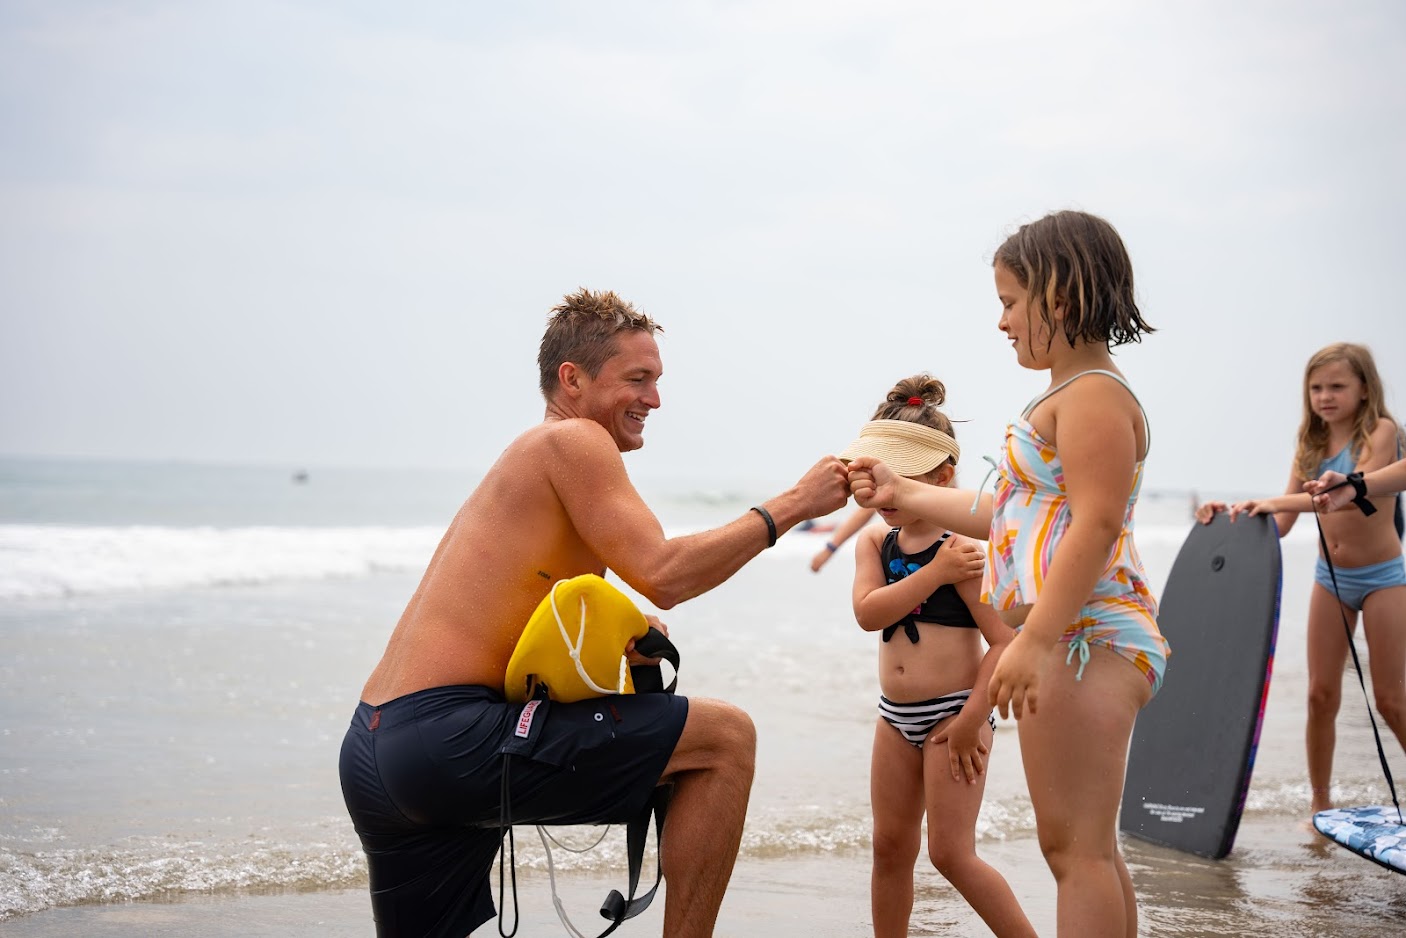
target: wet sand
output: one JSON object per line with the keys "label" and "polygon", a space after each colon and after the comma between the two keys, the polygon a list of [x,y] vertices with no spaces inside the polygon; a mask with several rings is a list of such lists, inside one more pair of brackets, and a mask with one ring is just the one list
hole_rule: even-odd
{"label": "wet sand", "polygon": [[[1286,825],[1281,818],[1246,818],[1231,857],[1214,862],[1126,838],[1124,849],[1139,895],[1142,936],[1299,936],[1303,938],[1335,938],[1346,935],[1386,938],[1406,931],[1406,878],[1359,859],[1301,825]],[[72,906],[13,919],[3,924],[5,938],[104,938],[139,934],[151,938],[373,935],[367,892],[355,890],[185,897],[177,901]],[[870,934],[868,857],[861,851],[849,850],[826,856],[740,861],[717,926],[717,935],[753,938],[804,935],[813,938],[845,938]],[[1038,933],[1053,936],[1056,926],[1056,890],[1032,837],[980,845],[983,855],[1006,874]],[[955,892],[921,859],[916,872],[916,898],[910,933],[915,936],[975,936],[991,934]],[[624,885],[624,869],[617,874],[573,873],[558,876],[559,890],[576,927],[593,935],[604,926],[594,910],[610,889]],[[519,870],[520,936],[563,935],[552,907],[546,874]],[[615,933],[626,937],[662,934],[663,895],[648,911]],[[497,934],[495,921],[475,932],[480,936]]]}

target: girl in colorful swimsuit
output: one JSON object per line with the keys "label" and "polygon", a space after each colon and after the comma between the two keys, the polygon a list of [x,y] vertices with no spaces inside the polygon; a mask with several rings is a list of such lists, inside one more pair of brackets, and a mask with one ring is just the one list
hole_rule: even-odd
{"label": "girl in colorful swimsuit", "polygon": [[1151,433],[1145,413],[1111,356],[1111,348],[1152,331],[1134,302],[1132,265],[1120,236],[1105,220],[1067,210],[1025,225],[1001,245],[994,257],[995,284],[1002,311],[999,323],[1023,368],[1050,372],[1050,385],[1007,429],[993,496],[913,483],[872,458],[850,463],[850,487],[860,505],[892,507],[970,536],[990,538],[983,596],[1018,633],[1000,657],[990,681],[990,700],[1004,715],[1014,712],[1041,849],[1056,880],[1058,933],[1065,936],[1131,938],[1137,934],[1136,898],[1117,841],[1117,822],[1133,721],[1162,682],[1169,650],[1156,625],[1157,608],[1133,540],[1133,518]]}
{"label": "girl in colorful swimsuit", "polygon": [[[1393,521],[1395,505],[1389,497],[1370,501],[1387,509],[1368,515],[1358,511],[1327,513],[1319,520],[1332,556],[1318,558],[1308,611],[1308,691],[1306,745],[1312,813],[1332,808],[1331,785],[1336,716],[1339,709],[1344,668],[1349,651],[1343,617],[1355,631],[1360,612],[1369,651],[1369,662],[1377,710],[1402,746],[1406,746],[1406,585],[1401,539]],[[1197,519],[1208,523],[1216,511],[1228,510],[1231,516],[1273,514],[1281,537],[1289,532],[1301,512],[1313,511],[1311,496],[1303,491],[1306,483],[1328,473],[1366,473],[1387,466],[1401,457],[1400,427],[1384,407],[1384,388],[1368,348],[1341,342],[1318,351],[1308,360],[1304,382],[1304,412],[1288,484],[1283,495],[1233,504],[1210,502],[1198,508]]]}
{"label": "girl in colorful swimsuit", "polygon": [[[933,864],[998,936],[1031,936],[1035,934],[1004,877],[975,854],[975,826],[984,791],[986,763],[995,725],[987,695],[987,684],[1000,652],[1015,635],[979,597],[981,553],[974,544],[914,515],[892,508],[878,511],[887,524],[865,527],[857,537],[853,605],[858,624],[867,631],[883,631],[879,657],[880,695],[871,766],[871,796],[873,819],[872,911],[876,938],[906,935],[913,902],[914,874],[925,811],[928,819],[928,854]],[[897,473],[927,486],[950,486],[959,454],[950,420],[938,409],[946,396],[943,383],[924,373],[899,382],[841,458],[880,457]]]}

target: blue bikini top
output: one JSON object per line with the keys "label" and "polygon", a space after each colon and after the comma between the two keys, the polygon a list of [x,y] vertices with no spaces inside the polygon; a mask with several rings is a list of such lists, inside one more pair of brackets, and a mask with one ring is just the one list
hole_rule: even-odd
{"label": "blue bikini top", "polygon": [[[1355,470],[1355,457],[1352,451],[1351,442],[1335,455],[1324,460],[1320,463],[1318,471],[1319,476],[1328,471],[1334,471],[1347,475]],[[1396,495],[1394,501],[1395,527],[1398,537],[1406,537],[1406,517],[1403,513],[1403,499],[1401,495]],[[1402,455],[1402,448],[1398,442],[1396,454],[1398,461]]]}
{"label": "blue bikini top", "polygon": [[1350,443],[1336,454],[1320,462],[1318,472],[1319,476],[1328,471],[1335,471],[1347,475],[1354,471],[1355,460],[1352,450],[1352,445]]}

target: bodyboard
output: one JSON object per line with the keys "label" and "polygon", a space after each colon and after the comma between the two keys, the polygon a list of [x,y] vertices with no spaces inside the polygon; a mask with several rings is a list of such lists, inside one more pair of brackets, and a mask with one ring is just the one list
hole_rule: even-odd
{"label": "bodyboard", "polygon": [[1314,815],[1313,824],[1320,833],[1344,847],[1395,872],[1406,873],[1406,827],[1396,809],[1390,806],[1368,806],[1325,810]]}
{"label": "bodyboard", "polygon": [[1207,525],[1195,524],[1176,557],[1160,605],[1159,628],[1173,649],[1163,687],[1137,718],[1131,742],[1119,826],[1131,836],[1216,860],[1231,852],[1251,778],[1273,664],[1282,580],[1278,533],[1271,516],[1242,517],[1233,522],[1221,512]]}

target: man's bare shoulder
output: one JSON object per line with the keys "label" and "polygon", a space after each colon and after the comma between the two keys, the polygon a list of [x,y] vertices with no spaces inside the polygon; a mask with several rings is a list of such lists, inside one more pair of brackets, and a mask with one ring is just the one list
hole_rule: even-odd
{"label": "man's bare shoulder", "polygon": [[582,418],[546,420],[527,429],[514,439],[503,452],[501,459],[507,460],[526,459],[540,459],[564,452],[580,454],[604,446],[611,446],[609,435],[597,422]]}
{"label": "man's bare shoulder", "polygon": [[533,449],[546,446],[571,448],[597,446],[603,443],[610,445],[610,434],[598,422],[585,418],[548,419],[524,431],[510,444],[509,449]]}
{"label": "man's bare shoulder", "polygon": [[581,418],[546,420],[526,430],[510,443],[498,460],[497,469],[526,469],[539,470],[534,475],[558,465],[570,465],[578,470],[588,466],[614,467],[622,465],[621,457],[607,430],[594,420]]}

